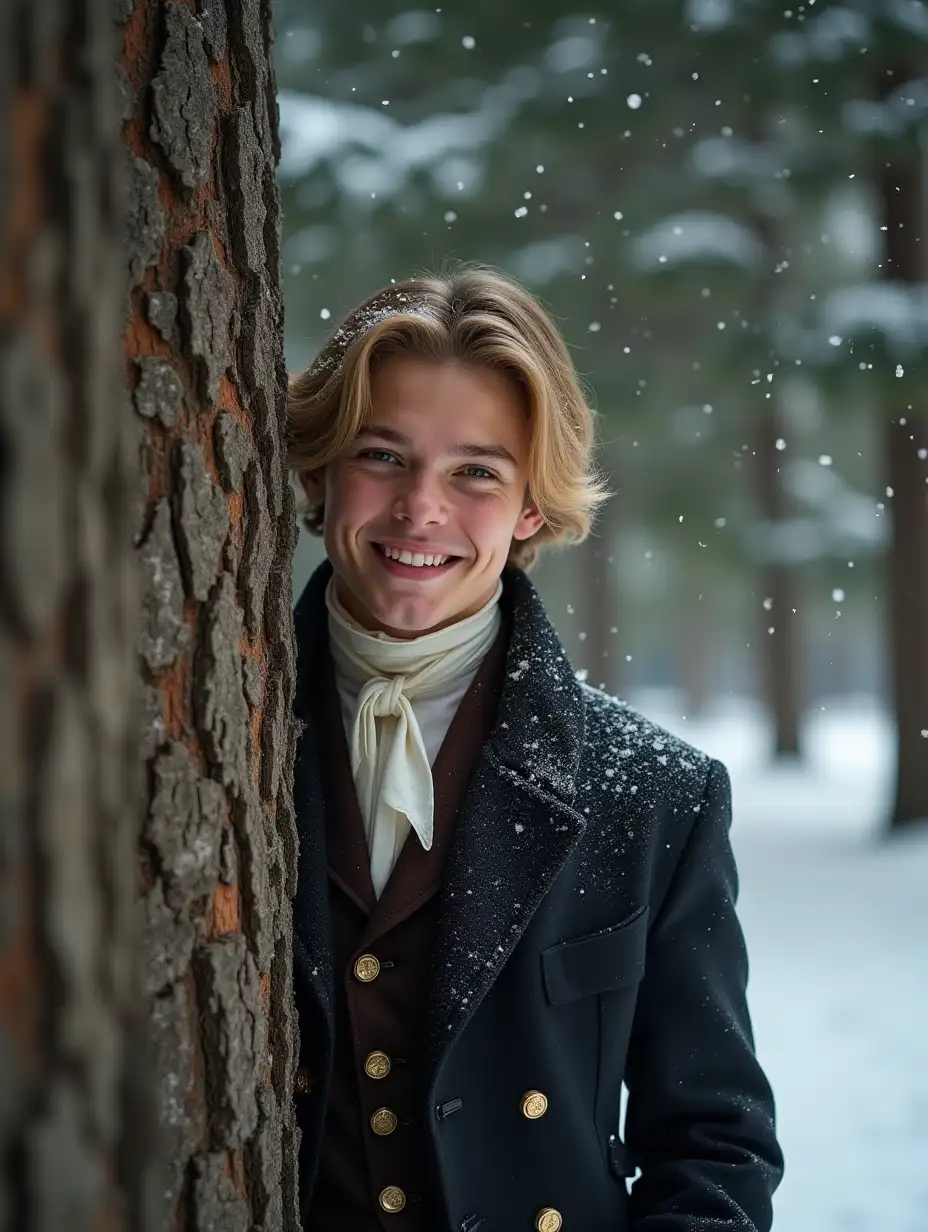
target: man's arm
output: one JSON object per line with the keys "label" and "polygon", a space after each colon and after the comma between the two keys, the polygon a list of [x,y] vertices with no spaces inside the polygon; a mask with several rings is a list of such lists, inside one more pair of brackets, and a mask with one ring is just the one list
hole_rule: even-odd
{"label": "man's arm", "polygon": [[773,1097],[755,1055],[745,992],[748,966],[743,934],[736,916],[737,875],[729,838],[731,798],[728,774],[722,763],[712,762],[698,817],[649,936],[646,971],[639,993],[626,1075],[629,1093],[625,1142],[641,1171],[630,1196],[633,1232],[768,1232],[772,1222],[771,1196],[782,1174],[782,1156],[775,1137]]}

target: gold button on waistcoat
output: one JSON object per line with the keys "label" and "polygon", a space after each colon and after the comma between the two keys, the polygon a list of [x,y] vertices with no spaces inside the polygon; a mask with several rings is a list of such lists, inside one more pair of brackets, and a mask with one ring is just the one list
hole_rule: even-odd
{"label": "gold button on waistcoat", "polygon": [[354,975],[361,983],[369,983],[377,979],[381,970],[381,965],[378,959],[372,954],[364,954],[357,959],[354,965]]}
{"label": "gold button on waistcoat", "polygon": [[523,1116],[530,1120],[538,1119],[545,1115],[548,1108],[548,1099],[542,1092],[535,1090],[529,1090],[521,1096],[520,1107]]}
{"label": "gold button on waistcoat", "polygon": [[299,1066],[295,1072],[294,1079],[294,1093],[299,1096],[303,1096],[309,1094],[313,1086],[313,1081],[312,1076],[308,1068],[304,1066]]}
{"label": "gold button on waistcoat", "polygon": [[379,1203],[382,1209],[388,1213],[398,1213],[403,1210],[406,1204],[406,1196],[403,1190],[396,1186],[387,1186],[381,1192],[379,1196]]}
{"label": "gold button on waistcoat", "polygon": [[370,1116],[370,1124],[374,1133],[379,1136],[386,1136],[392,1133],[397,1127],[398,1119],[395,1113],[388,1107],[380,1107]]}
{"label": "gold button on waistcoat", "polygon": [[371,1079],[383,1079],[390,1073],[392,1066],[390,1058],[387,1054],[378,1050],[374,1050],[365,1057],[364,1068],[365,1072]]}
{"label": "gold button on waistcoat", "polygon": [[536,1232],[560,1232],[563,1226],[563,1219],[561,1213],[554,1208],[545,1207],[536,1215],[535,1226]]}

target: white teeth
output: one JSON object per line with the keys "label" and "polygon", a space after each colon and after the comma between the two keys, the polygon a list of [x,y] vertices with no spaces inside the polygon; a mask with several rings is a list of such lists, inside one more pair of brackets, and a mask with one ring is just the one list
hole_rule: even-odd
{"label": "white teeth", "polygon": [[443,565],[449,558],[443,555],[428,555],[420,553],[413,553],[407,550],[401,550],[381,544],[383,552],[386,556],[401,563],[417,567]]}

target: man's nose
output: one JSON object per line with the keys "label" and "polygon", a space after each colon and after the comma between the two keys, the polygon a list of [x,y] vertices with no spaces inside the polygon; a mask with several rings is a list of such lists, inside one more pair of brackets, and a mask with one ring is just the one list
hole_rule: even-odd
{"label": "man's nose", "polygon": [[407,521],[414,525],[425,525],[443,523],[446,519],[445,499],[442,486],[437,479],[420,473],[407,477],[394,503],[393,513],[398,519]]}

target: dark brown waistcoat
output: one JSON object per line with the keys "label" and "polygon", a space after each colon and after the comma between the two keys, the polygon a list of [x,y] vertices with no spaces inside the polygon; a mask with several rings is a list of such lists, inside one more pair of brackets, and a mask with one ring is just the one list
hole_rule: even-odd
{"label": "dark brown waistcoat", "polygon": [[[425,1109],[426,1085],[422,1055],[427,990],[440,887],[457,817],[480,751],[493,726],[505,662],[506,636],[501,631],[457,710],[433,765],[435,808],[433,847],[425,853],[414,832],[410,833],[379,901],[375,899],[369,868],[369,855],[353,781],[331,657],[324,653],[318,706],[326,808],[330,914],[335,962],[336,1022],[334,1061],[320,1162],[305,1232],[432,1232],[441,1225],[426,1117],[436,1111]],[[370,1077],[365,1065],[371,1053],[387,1054],[390,1071],[383,1077]],[[406,1203],[397,1213],[388,1213],[380,1203],[397,1206],[397,1189]],[[371,1120],[380,1109],[376,1123],[382,1130],[398,1120],[392,1132],[375,1134]],[[365,981],[356,974],[357,960],[366,955]]]}

